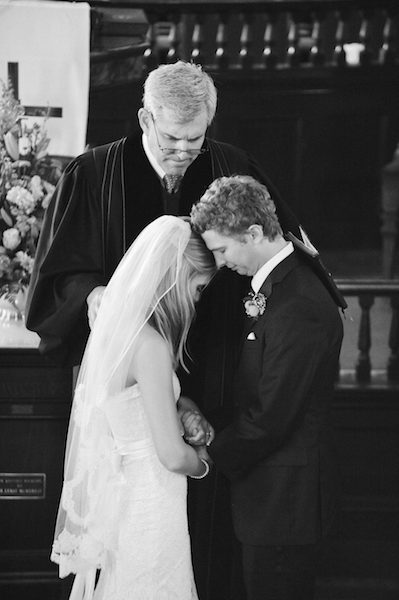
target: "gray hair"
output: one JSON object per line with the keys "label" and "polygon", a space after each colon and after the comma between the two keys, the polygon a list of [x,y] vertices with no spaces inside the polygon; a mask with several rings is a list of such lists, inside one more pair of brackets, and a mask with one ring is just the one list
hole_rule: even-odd
{"label": "gray hair", "polygon": [[212,78],[197,64],[181,61],[171,64],[165,64],[158,67],[149,74],[144,84],[143,107],[157,117],[165,109],[173,110],[178,121],[185,123],[196,117],[205,107],[207,112],[207,122],[209,126],[215,116],[217,101],[217,91]]}

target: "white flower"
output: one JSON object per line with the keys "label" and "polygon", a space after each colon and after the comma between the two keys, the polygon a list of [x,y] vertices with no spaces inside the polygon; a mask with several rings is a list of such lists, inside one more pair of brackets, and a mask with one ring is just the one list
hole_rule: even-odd
{"label": "white flower", "polygon": [[25,135],[19,138],[18,142],[19,156],[27,156],[30,152],[32,148],[31,142],[29,137]]}
{"label": "white flower", "polygon": [[25,215],[18,215],[16,220],[15,227],[19,231],[22,238],[24,238],[26,235],[30,230],[30,226],[28,217]]}
{"label": "white flower", "polygon": [[5,248],[9,250],[13,250],[17,248],[21,242],[21,239],[19,231],[15,228],[11,228],[6,230],[3,232],[3,244]]}
{"label": "white flower", "polygon": [[8,192],[6,198],[8,202],[16,207],[20,211],[26,214],[32,213],[35,207],[36,203],[34,198],[30,191],[20,186],[13,186]]}
{"label": "white flower", "polygon": [[259,314],[259,308],[251,301],[246,301],[244,307],[245,305],[246,314],[251,317],[257,317]]}
{"label": "white flower", "polygon": [[256,293],[250,292],[243,300],[244,305],[247,316],[253,318],[257,318],[264,314],[266,308],[267,300],[266,296],[260,292]]}
{"label": "white flower", "polygon": [[35,201],[36,202],[42,198],[44,194],[41,177],[39,175],[35,175],[31,177],[30,186],[30,190]]}
{"label": "white flower", "polygon": [[32,274],[34,259],[30,256],[29,256],[27,252],[22,251],[18,251],[15,256],[16,260],[27,273]]}

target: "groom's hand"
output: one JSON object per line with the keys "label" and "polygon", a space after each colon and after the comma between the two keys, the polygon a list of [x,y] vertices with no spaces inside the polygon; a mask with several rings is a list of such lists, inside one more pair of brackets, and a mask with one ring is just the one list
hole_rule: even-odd
{"label": "groom's hand", "polygon": [[187,443],[196,446],[208,446],[214,438],[215,433],[213,428],[210,424],[199,411],[187,410],[181,412],[180,415],[181,421],[184,428],[184,437]]}
{"label": "groom's hand", "polygon": [[183,435],[187,443],[197,446],[200,445],[210,445],[215,436],[214,430],[210,423],[206,419],[199,410],[195,402],[186,396],[180,396],[178,403],[178,412],[184,431]]}

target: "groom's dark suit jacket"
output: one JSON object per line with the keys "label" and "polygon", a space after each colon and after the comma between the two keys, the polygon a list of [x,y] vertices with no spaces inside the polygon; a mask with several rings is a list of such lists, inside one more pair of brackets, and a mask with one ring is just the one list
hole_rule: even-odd
{"label": "groom's dark suit jacket", "polygon": [[329,412],[342,338],[342,323],[337,307],[326,289],[311,269],[295,251],[272,270],[260,290],[268,298],[265,313],[257,320],[249,319],[244,333],[241,356],[233,385],[235,408],[234,421],[216,435],[209,452],[216,465],[231,481],[233,523],[237,537],[243,543],[257,545],[312,544],[330,529],[337,512],[337,483],[334,466],[334,456],[329,423]]}

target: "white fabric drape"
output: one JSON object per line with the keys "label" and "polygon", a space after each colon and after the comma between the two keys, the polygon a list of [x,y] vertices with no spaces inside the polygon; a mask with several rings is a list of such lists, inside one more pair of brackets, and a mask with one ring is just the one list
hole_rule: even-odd
{"label": "white fabric drape", "polygon": [[51,117],[46,124],[46,129],[51,140],[48,149],[49,154],[72,157],[81,153],[85,148],[88,111],[90,47],[90,8],[88,3],[57,2],[29,0],[0,0],[0,79],[6,84],[8,80],[10,64],[17,65],[18,97],[20,101],[32,115],[27,117],[27,125],[40,122],[42,118],[34,114],[41,107],[52,107],[54,114],[63,115]]}

